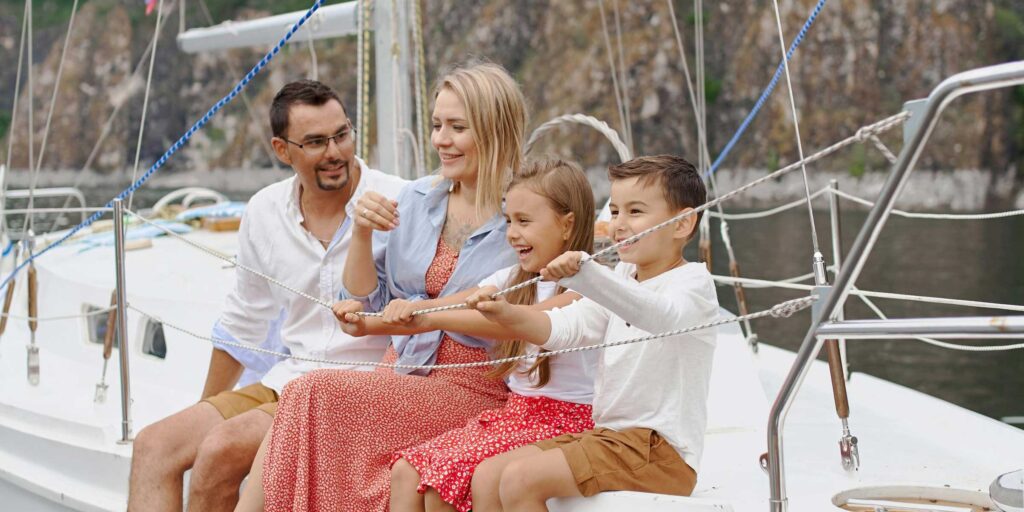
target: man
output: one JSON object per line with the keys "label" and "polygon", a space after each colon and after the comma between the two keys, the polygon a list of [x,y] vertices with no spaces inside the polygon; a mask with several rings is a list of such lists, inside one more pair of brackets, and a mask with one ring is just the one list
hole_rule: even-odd
{"label": "man", "polygon": [[[350,237],[349,228],[355,202],[350,200],[371,189],[394,199],[405,181],[368,168],[354,154],[354,130],[341,101],[334,91],[319,82],[305,80],[287,84],[274,98],[270,111],[273,147],[278,158],[293,168],[295,176],[264,188],[250,199],[239,232],[238,262],[281,281],[287,285],[328,302],[337,298]],[[129,511],[182,510],[183,473],[191,467],[188,510],[227,510],[235,507],[239,488],[272,421],[278,397],[287,382],[322,365],[286,359],[275,364],[259,382],[232,391],[244,369],[247,351],[227,346],[213,350],[202,401],[143,429],[135,439],[130,481]],[[227,297],[224,312],[214,328],[213,338],[258,346],[277,337],[292,355],[333,360],[378,361],[387,345],[386,337],[353,338],[342,332],[331,310],[238,268],[235,288]]]}

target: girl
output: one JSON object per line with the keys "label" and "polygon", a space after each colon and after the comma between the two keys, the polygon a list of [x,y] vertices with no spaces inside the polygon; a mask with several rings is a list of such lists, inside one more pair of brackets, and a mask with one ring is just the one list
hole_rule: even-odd
{"label": "girl", "polygon": [[[497,366],[492,375],[507,378],[511,392],[504,407],[485,411],[461,427],[417,446],[401,450],[393,457],[390,507],[392,511],[429,510],[488,510],[498,505],[497,474],[484,469],[474,477],[475,469],[485,459],[543,439],[592,429],[591,406],[596,351],[583,352]],[[532,162],[514,176],[506,196],[507,241],[519,255],[519,264],[496,272],[479,285],[508,288],[537,276],[540,269],[565,251],[592,251],[594,203],[587,177],[577,165],[555,160]],[[335,309],[350,334],[391,334],[436,329],[502,337],[492,326],[482,326],[479,312],[462,310],[416,316],[403,326],[386,325],[390,320],[365,319],[349,312],[361,309],[360,303],[338,303]],[[552,282],[544,282],[509,293],[507,300],[519,304],[537,304],[565,291]],[[495,355],[498,359],[538,351],[520,341],[498,343]],[[562,306],[572,299],[560,301]]]}
{"label": "girl", "polygon": [[[435,90],[432,142],[441,160],[440,176],[425,177],[408,185],[394,202],[369,192],[359,200],[343,281],[343,298],[360,300],[368,309],[377,310],[388,303],[389,314],[410,307],[428,307],[431,300],[471,286],[516,259],[504,242],[505,226],[500,210],[501,194],[512,169],[519,167],[527,115],[521,91],[504,69],[491,63],[461,67],[443,76]],[[318,370],[293,381],[284,390],[265,452],[263,480],[267,510],[384,510],[388,504],[391,455],[398,449],[417,444],[460,425],[482,411],[502,405],[508,393],[504,383],[490,377],[488,367],[420,372],[418,376],[387,369],[369,372]],[[486,342],[470,336],[436,331],[407,336],[394,336],[384,361],[417,364],[487,361]]]}

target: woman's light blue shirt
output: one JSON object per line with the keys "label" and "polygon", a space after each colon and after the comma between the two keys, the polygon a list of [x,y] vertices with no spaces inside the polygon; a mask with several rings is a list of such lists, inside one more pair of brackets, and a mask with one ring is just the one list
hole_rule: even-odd
{"label": "woman's light blue shirt", "polygon": [[[373,250],[379,286],[367,296],[353,296],[343,285],[339,298],[360,300],[367,311],[381,311],[393,298],[414,301],[427,299],[425,278],[427,270],[435,256],[439,239],[446,219],[450,180],[438,180],[437,176],[427,176],[411,183],[400,192],[397,200],[400,220],[398,227],[390,232],[377,231],[374,235]],[[515,263],[515,254],[506,241],[506,226],[503,215],[499,212],[476,230],[466,241],[461,249],[455,269],[438,297],[443,297],[473,287],[495,272]],[[399,356],[397,362],[401,364],[426,365],[434,364],[443,333],[438,330],[409,336],[392,336],[392,343]],[[468,347],[485,348],[490,345],[488,341],[456,333],[448,333],[454,340]],[[428,370],[398,370],[396,372],[426,375]]]}

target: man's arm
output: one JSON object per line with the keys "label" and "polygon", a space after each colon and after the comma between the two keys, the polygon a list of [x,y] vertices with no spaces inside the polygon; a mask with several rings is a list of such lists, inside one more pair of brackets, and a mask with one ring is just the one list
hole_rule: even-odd
{"label": "man's arm", "polygon": [[225,391],[232,389],[237,382],[244,370],[244,367],[228,353],[220,349],[214,348],[211,355],[209,367],[201,398],[205,399]]}

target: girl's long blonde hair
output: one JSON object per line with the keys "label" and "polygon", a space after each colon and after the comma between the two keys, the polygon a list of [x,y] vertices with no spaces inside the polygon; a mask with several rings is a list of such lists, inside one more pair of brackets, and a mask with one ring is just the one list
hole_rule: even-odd
{"label": "girl's long blonde hair", "polygon": [[504,68],[492,63],[469,63],[454,68],[439,79],[434,90],[434,99],[443,90],[449,90],[458,97],[466,111],[467,119],[477,151],[477,184],[475,202],[478,219],[486,219],[500,211],[502,193],[513,170],[521,166],[527,116],[526,102],[520,88]]}
{"label": "girl's long blonde hair", "polygon": [[[525,187],[530,191],[545,198],[552,209],[559,215],[573,214],[574,220],[570,236],[563,246],[563,251],[580,251],[593,252],[595,208],[593,194],[589,183],[580,166],[575,163],[556,159],[544,159],[529,162],[520,170],[514,174],[508,188]],[[538,388],[548,384],[550,377],[549,358],[540,358],[524,373],[535,376]],[[535,303],[537,298],[536,284],[509,293],[505,297],[512,304],[530,305]],[[498,344],[494,355],[496,359],[518,356],[525,353],[525,341],[512,341]],[[539,275],[517,267],[511,275],[506,286],[512,286],[526,281]],[[518,361],[499,364],[489,373],[493,376],[503,378],[517,369]],[[558,287],[556,293],[564,293],[564,288]]]}

